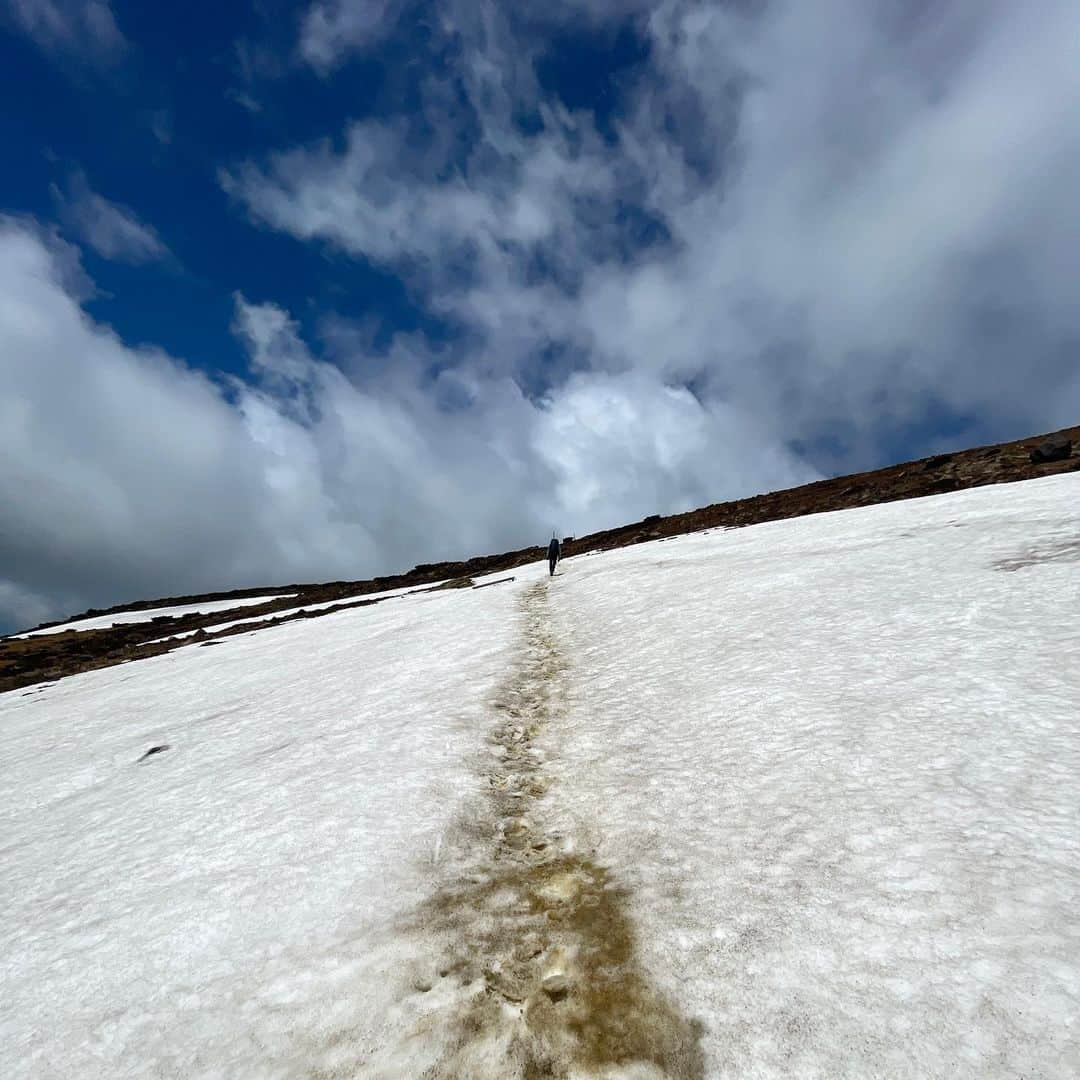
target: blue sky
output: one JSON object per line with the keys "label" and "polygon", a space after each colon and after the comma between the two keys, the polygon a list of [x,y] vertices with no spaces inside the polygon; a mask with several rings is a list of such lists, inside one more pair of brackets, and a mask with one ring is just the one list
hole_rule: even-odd
{"label": "blue sky", "polygon": [[254,584],[362,576],[573,533],[935,451],[1074,423],[1080,406],[1079,319],[1071,289],[1078,257],[1080,12],[1064,0],[1023,7],[998,0],[824,0],[819,4],[714,0],[558,0],[509,6],[488,0],[399,3],[382,0],[151,5],[104,0],[0,0],[0,132],[6,165],[0,176],[0,370],[4,377],[0,629],[124,599]]}
{"label": "blue sky", "polygon": [[286,304],[303,323],[324,309],[385,319],[390,327],[413,328],[425,320],[424,310],[412,303],[398,278],[358,259],[332,260],[281,235],[253,228],[222,191],[217,172],[224,164],[286,144],[330,135],[350,116],[378,114],[386,75],[383,63],[358,61],[331,86],[305,65],[258,83],[258,112],[239,103],[250,92],[241,59],[246,42],[289,55],[286,29],[298,31],[299,10],[290,5],[200,4],[177,7],[131,3],[111,5],[126,42],[114,56],[80,55],[78,49],[32,48],[10,18],[0,41],[0,83],[6,100],[27,103],[0,115],[0,129],[13,167],[4,172],[3,210],[57,219],[55,187],[66,193],[73,173],[153,227],[174,258],[129,264],[83,247],[83,263],[101,293],[87,309],[132,342],[152,342],[206,370],[241,370],[245,356],[230,331],[235,289]]}

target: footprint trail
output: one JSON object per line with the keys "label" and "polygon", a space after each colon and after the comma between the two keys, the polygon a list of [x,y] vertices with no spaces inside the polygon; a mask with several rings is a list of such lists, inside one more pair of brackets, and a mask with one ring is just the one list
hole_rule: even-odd
{"label": "footprint trail", "polygon": [[558,796],[552,771],[536,741],[561,716],[568,669],[550,621],[548,581],[529,588],[521,599],[522,645],[517,662],[494,699],[495,718],[482,764],[484,792],[479,813],[466,824],[468,851],[460,873],[426,901],[416,915],[412,928],[449,943],[439,966],[439,975],[458,984],[450,1019],[439,1009],[426,1022],[447,1028],[441,1057],[424,1075],[431,1077],[501,1077],[663,1076],[696,1079],[705,1076],[699,1024],[684,1017],[650,982],[638,959],[635,931],[627,912],[629,893],[604,866],[545,825],[545,806]]}

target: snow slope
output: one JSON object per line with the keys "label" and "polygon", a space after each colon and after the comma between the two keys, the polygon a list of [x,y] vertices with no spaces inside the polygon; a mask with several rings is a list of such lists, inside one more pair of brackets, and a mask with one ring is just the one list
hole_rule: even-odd
{"label": "snow slope", "polygon": [[[766,1077],[1069,1077],[1080,1074],[1080,821],[1080,477],[1073,475],[669,540],[566,561],[552,582],[538,565],[491,589],[426,594],[264,630],[0,697],[2,969],[0,1073],[10,1077],[412,1075],[467,1060],[469,1076],[516,1076],[529,1037],[557,1051],[573,1043],[563,1016],[582,1016],[592,977],[631,991],[637,1006],[604,998],[627,1022],[658,1017],[701,1045],[674,1070],[627,1031],[624,1058],[576,1059],[568,1075]],[[523,892],[505,845],[518,827],[571,871],[540,879],[567,948],[543,946],[536,977],[565,977],[570,992],[497,995],[492,988],[516,965]],[[617,896],[634,980],[620,984],[585,962],[600,947],[594,921],[573,919],[575,888],[606,913]],[[483,952],[485,974],[460,975],[456,953]],[[509,799],[525,800],[521,818],[500,818]]]}
{"label": "snow slope", "polygon": [[[310,612],[326,610],[332,607],[365,601],[370,602],[403,596],[413,592],[429,590],[442,583],[438,582],[419,587],[413,586],[340,598],[274,612],[271,618],[276,619],[286,618],[304,611]],[[257,618],[239,619],[213,625],[202,628],[205,634],[214,634],[238,626],[255,624],[265,621],[265,618]],[[142,644],[150,645],[172,640],[181,640],[198,634],[198,629],[158,638]]]}
{"label": "snow slope", "polygon": [[[430,879],[442,833],[469,786],[471,753],[483,724],[485,700],[507,652],[501,637],[485,633],[491,618],[511,605],[509,594],[489,591],[427,594],[396,606],[379,605],[279,627],[63,680],[34,694],[0,694],[0,755],[6,780],[0,791],[0,902],[6,915],[0,930],[0,1074],[5,1077],[268,1076],[280,1060],[293,1069],[319,1050],[319,1027],[371,1014],[386,972],[401,965],[401,950],[378,954],[388,923]],[[146,749],[163,743],[171,749],[139,761]]]}
{"label": "snow slope", "polygon": [[1080,1076],[1080,623],[1080,478],[1070,476],[813,517],[614,552],[567,572],[556,607],[574,659],[573,705],[558,738],[567,827],[588,833],[631,884],[651,966],[707,1025],[706,1047],[715,1076]]}
{"label": "snow slope", "polygon": [[275,600],[286,599],[297,594],[272,594],[248,598],[213,601],[161,608],[121,612],[83,619],[11,636],[18,638],[24,638],[59,633],[70,630],[83,631],[106,629],[118,624],[123,625],[146,622],[162,616],[178,617],[198,613],[210,613],[262,604]]}

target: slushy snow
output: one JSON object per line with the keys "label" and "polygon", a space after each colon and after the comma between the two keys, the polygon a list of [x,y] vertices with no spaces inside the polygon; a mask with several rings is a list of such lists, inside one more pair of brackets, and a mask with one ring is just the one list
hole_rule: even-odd
{"label": "slushy snow", "polygon": [[[539,802],[555,833],[605,867],[627,895],[644,971],[684,1015],[698,1021],[708,1077],[1072,1077],[1080,1074],[1080,710],[1080,477],[1070,475],[725,531],[720,530],[566,560],[549,583],[545,564],[515,570],[516,581],[485,589],[431,593],[287,624],[0,696],[1,969],[0,1074],[6,1077],[179,1077],[420,1076],[471,988],[444,974],[413,913],[461,868],[483,792],[494,701],[520,646],[522,596],[541,587],[565,667],[559,709],[536,739],[550,786]],[[633,1062],[603,1076],[655,1076]]]}

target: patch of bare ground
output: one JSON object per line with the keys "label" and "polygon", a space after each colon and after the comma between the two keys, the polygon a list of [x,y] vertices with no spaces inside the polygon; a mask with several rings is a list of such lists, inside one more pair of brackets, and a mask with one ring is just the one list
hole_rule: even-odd
{"label": "patch of bare ground", "polygon": [[484,766],[482,811],[462,830],[470,846],[462,872],[432,895],[408,922],[407,930],[449,942],[438,972],[460,988],[448,1015],[436,1012],[425,1021],[449,1029],[442,1056],[425,1077],[526,1078],[608,1075],[623,1068],[635,1076],[704,1077],[700,1024],[683,1016],[653,983],[639,961],[636,934],[628,912],[629,893],[605,867],[544,825],[545,800],[558,795],[537,738],[561,708],[566,665],[547,618],[548,583],[544,580],[523,593],[524,646],[519,661],[494,700],[495,719]]}

